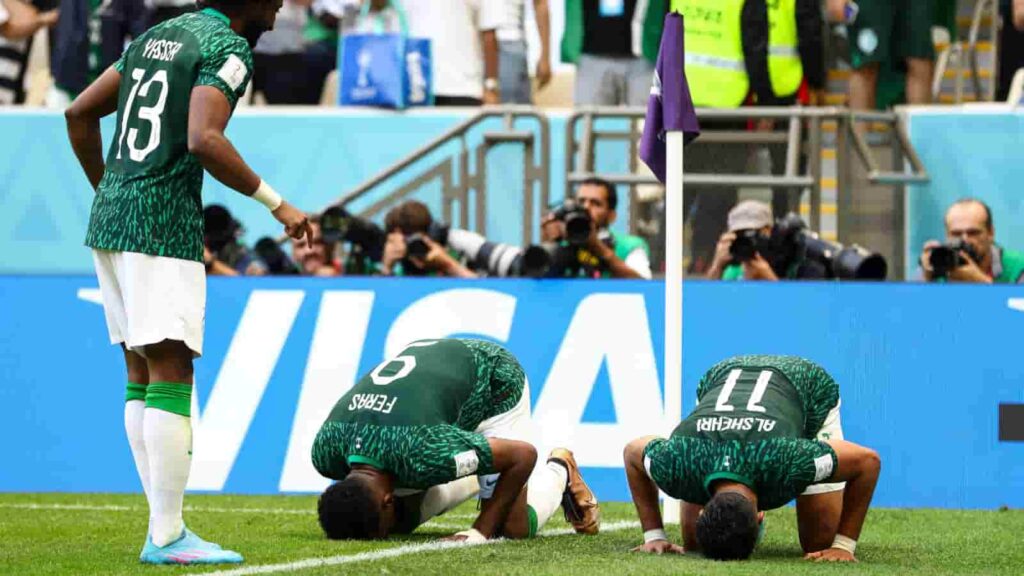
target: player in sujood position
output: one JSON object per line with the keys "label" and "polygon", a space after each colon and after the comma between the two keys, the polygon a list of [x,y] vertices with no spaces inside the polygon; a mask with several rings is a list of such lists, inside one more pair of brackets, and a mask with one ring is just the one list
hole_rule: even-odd
{"label": "player in sujood position", "polygon": [[[293,238],[309,237],[307,216],[280,198],[241,158],[223,132],[236,103],[245,91],[253,69],[251,48],[263,32],[271,29],[282,0],[199,0],[200,11],[172,19],[149,30],[132,43],[120,59],[78,97],[66,111],[68,134],[76,155],[96,192],[85,242],[92,249],[111,341],[122,345],[128,376],[124,425],[150,510],[149,534],[139,559],[146,563],[237,563],[242,556],[200,539],[184,526],[181,502],[189,474],[192,445],[190,417],[194,357],[201,355],[206,298],[201,190],[204,168],[223,184],[263,203]],[[114,138],[104,163],[99,119],[117,111]]]}
{"label": "player in sujood position", "polygon": [[630,488],[643,527],[645,543],[635,550],[656,553],[671,552],[682,553],[684,549],[667,541],[658,505],[658,488],[682,501],[683,537],[685,551],[702,551],[706,557],[717,559],[746,559],[752,554],[763,528],[764,510],[779,508],[796,497],[799,536],[806,558],[822,561],[855,561],[854,552],[880,472],[880,459],[875,451],[843,440],[839,412],[839,387],[824,369],[802,358],[782,356],[740,356],[721,362],[706,372],[697,389],[698,407],[665,439],[649,436],[635,440],[626,447],[624,456]]}
{"label": "player in sujood position", "polygon": [[481,508],[473,527],[449,539],[477,541],[498,537],[521,538],[534,536],[562,503],[566,517],[578,533],[597,534],[600,520],[597,500],[583,480],[570,450],[554,449],[544,465],[536,465],[537,455],[532,439],[529,386],[519,362],[504,348],[486,341],[462,339],[414,341],[397,356],[378,365],[339,400],[318,433],[312,451],[313,464],[323,476],[338,480],[321,495],[318,506],[320,525],[330,539],[377,539],[411,530],[474,496],[479,485]]}

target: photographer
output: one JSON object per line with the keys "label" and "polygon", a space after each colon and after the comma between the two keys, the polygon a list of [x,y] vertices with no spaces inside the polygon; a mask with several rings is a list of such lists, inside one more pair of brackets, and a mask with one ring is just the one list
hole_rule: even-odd
{"label": "photographer", "polygon": [[648,244],[641,237],[615,234],[610,228],[616,218],[617,194],[615,187],[609,182],[600,178],[591,178],[582,182],[576,192],[575,201],[567,201],[565,205],[547,215],[542,223],[541,236],[543,242],[554,242],[576,248],[576,269],[578,274],[588,277],[602,277],[648,279],[652,277]]}
{"label": "photographer", "polygon": [[243,230],[241,226],[224,206],[217,204],[210,204],[203,209],[204,225],[204,258],[207,274],[213,276],[266,275],[266,268],[239,240]]}
{"label": "photographer", "polygon": [[781,279],[824,279],[829,277],[827,267],[817,260],[806,258],[805,250],[800,250],[795,242],[785,241],[791,234],[788,229],[795,226],[796,220],[792,223],[785,219],[787,233],[781,233],[782,229],[774,225],[771,207],[763,202],[748,200],[739,203],[728,213],[728,231],[721,236],[716,248],[714,259],[706,275],[707,279],[777,281]]}
{"label": "photographer", "polygon": [[301,275],[323,277],[333,277],[342,275],[342,263],[334,257],[337,250],[337,244],[329,242],[324,237],[318,220],[310,219],[310,227],[312,234],[310,241],[290,239],[291,243],[291,259],[297,266]]}
{"label": "photographer", "polygon": [[943,281],[973,283],[1024,283],[1024,253],[1004,249],[994,242],[994,226],[990,208],[983,202],[976,199],[962,199],[951,205],[945,216],[945,223],[947,240],[945,244],[932,240],[925,243],[920,260],[924,281]]}
{"label": "photographer", "polygon": [[434,221],[426,205],[420,202],[409,200],[390,210],[385,218],[385,228],[387,235],[380,271],[384,276],[428,276],[435,275],[462,278],[477,278],[476,274],[470,270],[449,253],[445,246],[446,242],[447,228]]}

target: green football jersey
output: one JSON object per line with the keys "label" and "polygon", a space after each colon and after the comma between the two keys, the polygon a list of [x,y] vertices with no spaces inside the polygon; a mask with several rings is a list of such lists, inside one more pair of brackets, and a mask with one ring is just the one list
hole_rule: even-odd
{"label": "green football jersey", "polygon": [[341,479],[347,475],[351,464],[364,463],[387,470],[396,476],[399,488],[423,489],[475,473],[492,473],[493,457],[486,439],[474,431],[485,420],[510,411],[520,402],[525,388],[525,375],[520,364],[507,350],[490,342],[462,339],[442,339],[413,342],[397,356],[382,363],[360,379],[336,404],[318,433],[312,452],[314,467],[327,478]]}
{"label": "green football jersey", "polygon": [[212,86],[224,93],[232,108],[245,91],[253,71],[252,54],[247,41],[230,29],[228,17],[210,8],[169,20],[152,28],[133,42],[114,66],[122,75],[118,100],[117,127],[106,160],[106,169],[94,199],[85,245],[98,249],[132,252],[197,261],[203,260],[203,225],[201,192],[204,169],[187,148],[189,108],[192,89],[197,86]]}
{"label": "green football jersey", "polygon": [[692,503],[705,504],[709,497],[708,487],[713,481],[725,479],[742,482],[756,491],[761,509],[771,509],[784,505],[805,490],[808,485],[826,480],[831,476],[836,464],[834,450],[815,439],[829,412],[839,404],[838,386],[828,373],[819,366],[802,358],[782,356],[739,356],[719,363],[705,374],[698,386],[698,407],[674,430],[671,439],[651,441],[645,452],[649,472],[661,489],[673,496]]}

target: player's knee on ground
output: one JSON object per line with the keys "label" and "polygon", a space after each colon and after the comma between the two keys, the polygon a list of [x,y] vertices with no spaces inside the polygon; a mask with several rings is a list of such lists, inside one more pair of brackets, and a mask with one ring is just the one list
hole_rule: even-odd
{"label": "player's knee on ground", "polygon": [[387,537],[387,532],[383,526],[382,502],[365,480],[351,476],[343,480],[333,484],[322,493],[318,501],[318,514],[319,524],[328,538],[334,540],[357,539],[373,539]]}
{"label": "player's knee on ground", "polygon": [[759,529],[756,510],[752,502],[740,494],[733,492],[718,493],[705,505],[703,513],[697,521],[696,532],[697,540],[705,556],[717,560],[742,560],[750,557],[756,545]]}

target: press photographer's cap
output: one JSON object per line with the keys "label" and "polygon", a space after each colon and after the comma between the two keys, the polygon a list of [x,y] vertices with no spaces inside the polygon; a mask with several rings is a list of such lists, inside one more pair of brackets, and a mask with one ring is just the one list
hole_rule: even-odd
{"label": "press photographer's cap", "polygon": [[755,229],[759,229],[763,227],[772,225],[773,219],[771,207],[766,203],[753,200],[746,200],[736,205],[728,214],[728,231],[735,232],[740,230]]}

